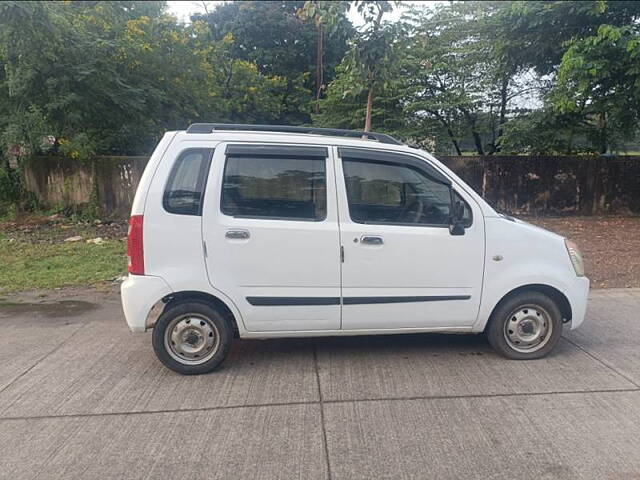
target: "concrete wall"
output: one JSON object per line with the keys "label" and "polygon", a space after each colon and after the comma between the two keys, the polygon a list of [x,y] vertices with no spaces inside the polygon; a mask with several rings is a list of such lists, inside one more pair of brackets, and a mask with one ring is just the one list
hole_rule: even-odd
{"label": "concrete wall", "polygon": [[[459,175],[491,204],[503,211],[518,214],[526,213],[539,215],[570,214],[631,213],[640,215],[640,157],[583,157],[517,156],[489,157],[444,157],[439,158]],[[127,217],[135,191],[148,157],[98,157],[89,162],[40,156],[27,163],[25,170],[26,184],[28,189],[36,194],[44,207],[79,209],[91,204],[93,198],[104,217]]]}
{"label": "concrete wall", "polygon": [[149,157],[99,157],[87,162],[63,158],[38,157],[29,161],[25,169],[26,188],[35,194],[44,207],[76,210],[91,205],[93,195],[101,213],[107,217],[128,217],[137,186]]}
{"label": "concrete wall", "polygon": [[529,156],[441,157],[439,158],[465,180],[492,205],[500,210],[518,214],[526,213],[541,215],[564,214],[579,214],[586,215],[612,213],[627,214],[640,214],[640,156],[604,157]]}

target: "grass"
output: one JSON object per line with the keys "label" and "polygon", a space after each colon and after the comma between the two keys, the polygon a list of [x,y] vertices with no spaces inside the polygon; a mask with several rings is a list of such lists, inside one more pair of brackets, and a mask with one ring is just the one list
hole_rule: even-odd
{"label": "grass", "polygon": [[86,286],[108,281],[126,272],[125,242],[118,239],[110,239],[101,244],[90,244],[83,241],[72,243],[57,242],[53,243],[34,243],[22,238],[12,238],[0,233],[0,293],[37,289],[49,289],[67,286]]}

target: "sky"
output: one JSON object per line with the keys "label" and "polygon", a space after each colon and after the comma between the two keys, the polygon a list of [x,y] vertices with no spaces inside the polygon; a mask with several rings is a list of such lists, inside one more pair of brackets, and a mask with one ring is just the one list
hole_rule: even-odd
{"label": "sky", "polygon": [[[198,13],[205,13],[204,3],[210,11],[220,4],[227,3],[224,1],[192,1],[186,0],[184,1],[167,1],[168,8],[169,12],[176,16],[181,21],[188,22],[191,14]],[[428,2],[410,1],[400,2],[400,8],[394,8],[392,13],[385,15],[385,18],[391,21],[397,20],[400,16],[403,8],[402,4],[410,4],[443,3],[436,1]],[[351,8],[348,16],[354,25],[359,26],[362,22],[360,17],[355,8]]]}

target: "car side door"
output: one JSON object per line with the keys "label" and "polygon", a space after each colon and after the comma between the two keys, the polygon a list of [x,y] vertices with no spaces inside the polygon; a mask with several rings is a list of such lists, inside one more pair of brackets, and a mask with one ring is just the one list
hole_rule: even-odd
{"label": "car side door", "polygon": [[245,326],[249,331],[266,332],[270,331],[285,332],[335,330],[340,329],[340,253],[334,167],[329,148],[322,146],[235,143],[218,145],[210,171],[203,212],[203,236],[207,250],[206,264],[210,283],[231,298],[241,312]]}
{"label": "car side door", "polygon": [[[480,208],[460,185],[453,184],[442,172],[421,157],[372,149],[338,147],[336,166],[341,238],[344,251],[342,270],[342,328],[346,330],[423,328],[444,329],[464,329],[470,327],[476,319],[481,297],[484,261],[484,223]],[[463,235],[453,235],[449,230],[452,199],[464,206]]]}

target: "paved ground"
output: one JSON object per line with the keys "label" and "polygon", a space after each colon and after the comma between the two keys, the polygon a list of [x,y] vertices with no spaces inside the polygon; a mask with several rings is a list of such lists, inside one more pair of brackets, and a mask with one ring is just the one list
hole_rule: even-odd
{"label": "paved ground", "polygon": [[0,479],[135,478],[209,479],[248,478],[311,479],[434,478],[547,479],[640,478],[640,289],[593,291],[586,325],[574,332],[567,332],[554,356],[531,362],[510,362],[494,355],[482,336],[426,335],[297,340],[239,341],[220,372],[200,377],[182,377],[163,368],[153,355],[149,334],[128,333],[116,295],[83,292],[82,302],[73,302],[73,292],[63,302],[34,298],[35,305],[0,304]]}

